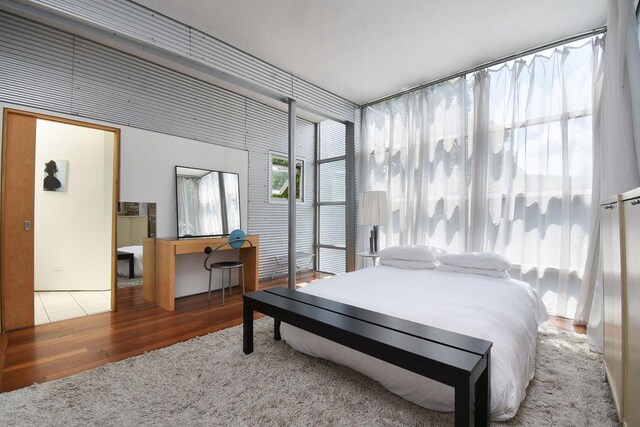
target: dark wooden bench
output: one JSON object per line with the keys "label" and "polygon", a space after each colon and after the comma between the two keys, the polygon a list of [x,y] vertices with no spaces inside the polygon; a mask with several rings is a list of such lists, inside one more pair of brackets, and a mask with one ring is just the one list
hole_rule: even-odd
{"label": "dark wooden bench", "polygon": [[134,254],[129,252],[121,251],[117,250],[117,260],[128,260],[129,268],[129,278],[133,278],[134,276]]}
{"label": "dark wooden bench", "polygon": [[489,425],[490,401],[490,358],[491,342],[436,328],[284,288],[274,288],[267,290],[249,293],[243,296],[243,350],[246,355],[253,352],[253,316],[256,311],[274,318],[274,339],[280,340],[280,322],[286,323],[418,374],[453,387],[455,391],[455,426],[483,425]]}

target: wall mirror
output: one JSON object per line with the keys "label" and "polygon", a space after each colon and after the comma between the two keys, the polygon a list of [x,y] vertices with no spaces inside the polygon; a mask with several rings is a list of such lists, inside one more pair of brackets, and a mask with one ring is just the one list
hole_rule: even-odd
{"label": "wall mirror", "polygon": [[238,174],[234,173],[179,166],[175,167],[176,180],[176,197],[178,238],[186,238],[220,236],[228,235],[232,230],[241,228],[239,180]]}
{"label": "wall mirror", "polygon": [[142,285],[144,264],[143,259],[143,240],[148,237],[156,237],[157,217],[157,203],[143,202],[122,202],[118,203],[116,240],[117,246],[117,270],[118,274],[117,283],[118,289],[134,287]]}

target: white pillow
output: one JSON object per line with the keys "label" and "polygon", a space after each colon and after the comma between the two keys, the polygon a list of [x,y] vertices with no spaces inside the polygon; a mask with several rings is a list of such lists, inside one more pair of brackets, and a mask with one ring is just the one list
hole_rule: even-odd
{"label": "white pillow", "polygon": [[445,250],[424,245],[407,246],[395,246],[383,249],[379,253],[380,259],[393,259],[398,260],[421,261],[436,263],[436,256],[447,254]]}
{"label": "white pillow", "polygon": [[433,269],[437,266],[434,262],[424,261],[412,261],[408,260],[388,259],[382,259],[381,257],[380,264],[398,268],[409,269]]}
{"label": "white pillow", "polygon": [[467,274],[473,274],[486,276],[495,278],[504,279],[510,279],[510,276],[508,272],[503,270],[497,270],[478,268],[464,267],[456,266],[445,264],[440,264],[434,269],[437,271],[442,271],[458,273]]}
{"label": "white pillow", "polygon": [[489,270],[508,271],[511,267],[511,263],[507,258],[499,254],[482,252],[471,252],[473,253],[450,254],[446,254],[438,256],[438,261],[443,264],[462,267],[484,269]]}

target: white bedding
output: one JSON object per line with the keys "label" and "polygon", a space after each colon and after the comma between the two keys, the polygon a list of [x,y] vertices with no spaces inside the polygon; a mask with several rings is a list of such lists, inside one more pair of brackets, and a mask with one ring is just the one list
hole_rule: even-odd
{"label": "white bedding", "polygon": [[[491,419],[504,420],[514,417],[525,395],[526,387],[533,376],[538,325],[547,320],[546,308],[538,295],[526,283],[511,279],[506,280],[477,275],[425,270],[408,270],[385,266],[378,266],[314,282],[300,291],[409,320],[484,339],[493,342],[491,357]],[[454,411],[454,389],[447,386],[283,323],[281,327],[282,338],[298,351],[345,365],[372,378],[394,393],[414,403],[433,410]]]}
{"label": "white bedding", "polygon": [[[135,246],[127,246],[119,248],[118,247],[118,251],[129,252],[134,254],[134,277],[141,277],[143,274],[143,246],[139,245]],[[129,260],[118,260],[117,265],[117,271],[119,276],[129,277]]]}
{"label": "white bedding", "polygon": [[466,274],[481,275],[501,279],[508,279],[511,277],[507,271],[501,270],[486,269],[469,267],[465,267],[446,264],[439,264],[434,268],[439,271]]}

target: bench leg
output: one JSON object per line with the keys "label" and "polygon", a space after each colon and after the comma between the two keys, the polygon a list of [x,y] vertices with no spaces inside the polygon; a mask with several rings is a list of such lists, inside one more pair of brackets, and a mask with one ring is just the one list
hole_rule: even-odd
{"label": "bench leg", "polygon": [[455,427],[470,426],[489,426],[490,420],[491,387],[490,376],[490,350],[487,354],[487,363],[485,368],[475,382],[470,378],[466,378],[459,381],[455,388]]}
{"label": "bench leg", "polygon": [[134,270],[134,258],[132,254],[131,257],[129,259],[129,278],[134,278],[135,275]]}
{"label": "bench leg", "polygon": [[253,309],[252,305],[246,297],[243,301],[243,351],[245,354],[249,354],[253,352]]}
{"label": "bench leg", "polygon": [[478,379],[475,385],[475,426],[488,426],[490,422],[491,385],[490,376],[490,349],[487,355],[487,365],[484,371]]}
{"label": "bench leg", "polygon": [[469,377],[460,381],[455,388],[455,427],[463,427],[472,426],[474,423],[474,396],[475,386]]}
{"label": "bench leg", "polygon": [[274,318],[274,338],[276,341],[280,341],[281,340],[280,329],[281,321],[278,319]]}

